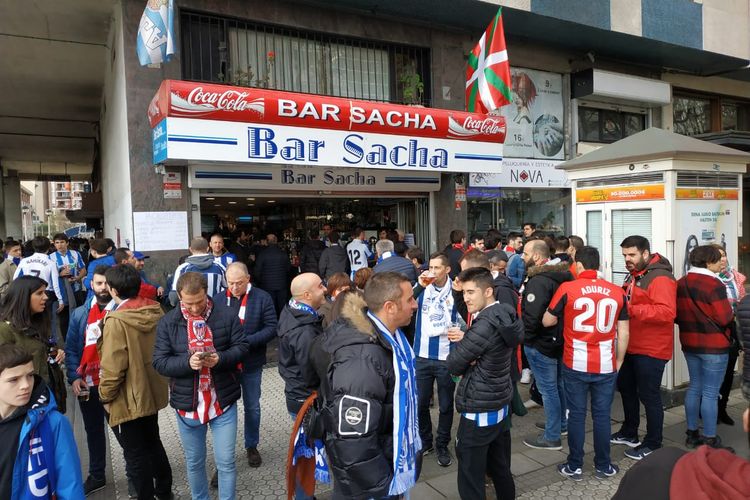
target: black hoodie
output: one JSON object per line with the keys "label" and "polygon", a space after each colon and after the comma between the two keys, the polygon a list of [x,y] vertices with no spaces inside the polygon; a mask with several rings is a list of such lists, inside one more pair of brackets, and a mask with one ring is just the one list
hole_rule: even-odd
{"label": "black hoodie", "polygon": [[522,318],[524,325],[524,345],[532,347],[548,357],[557,358],[561,357],[563,344],[562,323],[548,328],[543,326],[542,319],[556,290],[562,283],[573,279],[567,262],[562,263],[541,265],[528,268],[526,281],[524,285],[522,303]]}
{"label": "black hoodie", "polygon": [[320,383],[310,359],[310,349],[315,338],[323,332],[321,317],[291,307],[287,304],[282,311],[278,323],[277,334],[279,338],[278,353],[278,366],[279,372],[285,382],[285,391],[287,408],[290,412],[297,413],[305,400]]}

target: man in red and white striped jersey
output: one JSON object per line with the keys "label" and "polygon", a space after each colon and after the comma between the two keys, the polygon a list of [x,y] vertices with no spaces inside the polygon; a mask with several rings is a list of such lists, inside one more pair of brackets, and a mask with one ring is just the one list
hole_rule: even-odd
{"label": "man in red and white striped jersey", "polygon": [[568,410],[568,435],[569,453],[567,462],[559,465],[558,469],[561,474],[574,480],[582,480],[583,450],[587,399],[591,393],[595,456],[594,461],[596,477],[603,479],[615,475],[620,469],[610,461],[610,410],[613,399],[617,373],[626,352],[629,335],[629,322],[625,294],[622,288],[597,277],[600,261],[599,251],[593,247],[585,246],[576,252],[577,279],[561,284],[553,297],[543,318],[544,327],[554,326],[561,317],[564,323],[563,377]]}

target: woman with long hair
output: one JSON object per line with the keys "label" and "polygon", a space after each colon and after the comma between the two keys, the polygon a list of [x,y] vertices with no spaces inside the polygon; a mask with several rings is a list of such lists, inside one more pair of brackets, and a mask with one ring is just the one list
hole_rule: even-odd
{"label": "woman with long hair", "polygon": [[0,345],[7,344],[15,344],[32,354],[35,371],[47,382],[51,382],[48,367],[48,357],[52,357],[58,365],[64,361],[64,350],[57,347],[55,339],[51,338],[50,317],[45,311],[47,300],[46,289],[48,285],[43,279],[33,276],[21,276],[13,281],[0,301]]}
{"label": "woman with long hair", "polygon": [[690,260],[690,254],[695,248],[699,246],[698,237],[694,235],[690,235],[686,241],[686,245],[684,257],[683,272],[683,276],[687,275],[688,271],[691,267]]}

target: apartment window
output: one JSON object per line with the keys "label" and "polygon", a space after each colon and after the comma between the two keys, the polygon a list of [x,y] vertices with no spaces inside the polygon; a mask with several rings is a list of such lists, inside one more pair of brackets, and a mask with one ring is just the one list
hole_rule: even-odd
{"label": "apartment window", "polygon": [[673,101],[673,127],[675,132],[681,134],[691,136],[712,131],[711,123],[712,101],[708,98],[689,96],[674,96]]}
{"label": "apartment window", "polygon": [[632,135],[645,129],[646,118],[644,114],[578,106],[579,141],[584,142],[611,143]]}
{"label": "apartment window", "polygon": [[733,101],[725,101],[723,100],[721,104],[721,124],[722,130],[729,130],[750,131],[750,103]]}
{"label": "apartment window", "polygon": [[183,11],[182,16],[182,53],[183,75],[186,79],[353,98],[379,101],[430,105],[430,82],[429,49],[424,48],[377,42],[293,29]]}

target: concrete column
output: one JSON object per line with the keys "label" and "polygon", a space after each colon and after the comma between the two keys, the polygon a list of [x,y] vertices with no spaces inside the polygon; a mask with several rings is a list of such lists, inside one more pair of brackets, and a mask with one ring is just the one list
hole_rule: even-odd
{"label": "concrete column", "polygon": [[[436,220],[439,221],[437,229],[437,249],[441,250],[450,243],[450,232],[455,229],[463,230],[465,234],[468,228],[467,211],[467,203],[463,202],[460,210],[456,210],[455,205],[455,174],[441,174],[441,187],[440,191],[436,193]],[[463,174],[464,181],[468,186],[468,178],[469,174]]]}
{"label": "concrete column", "polygon": [[20,190],[20,181],[15,171],[9,171],[7,176],[2,177],[2,191],[0,203],[0,207],[2,207],[2,216],[0,216],[0,236],[4,237],[10,236],[17,240],[23,238],[23,232]]}

